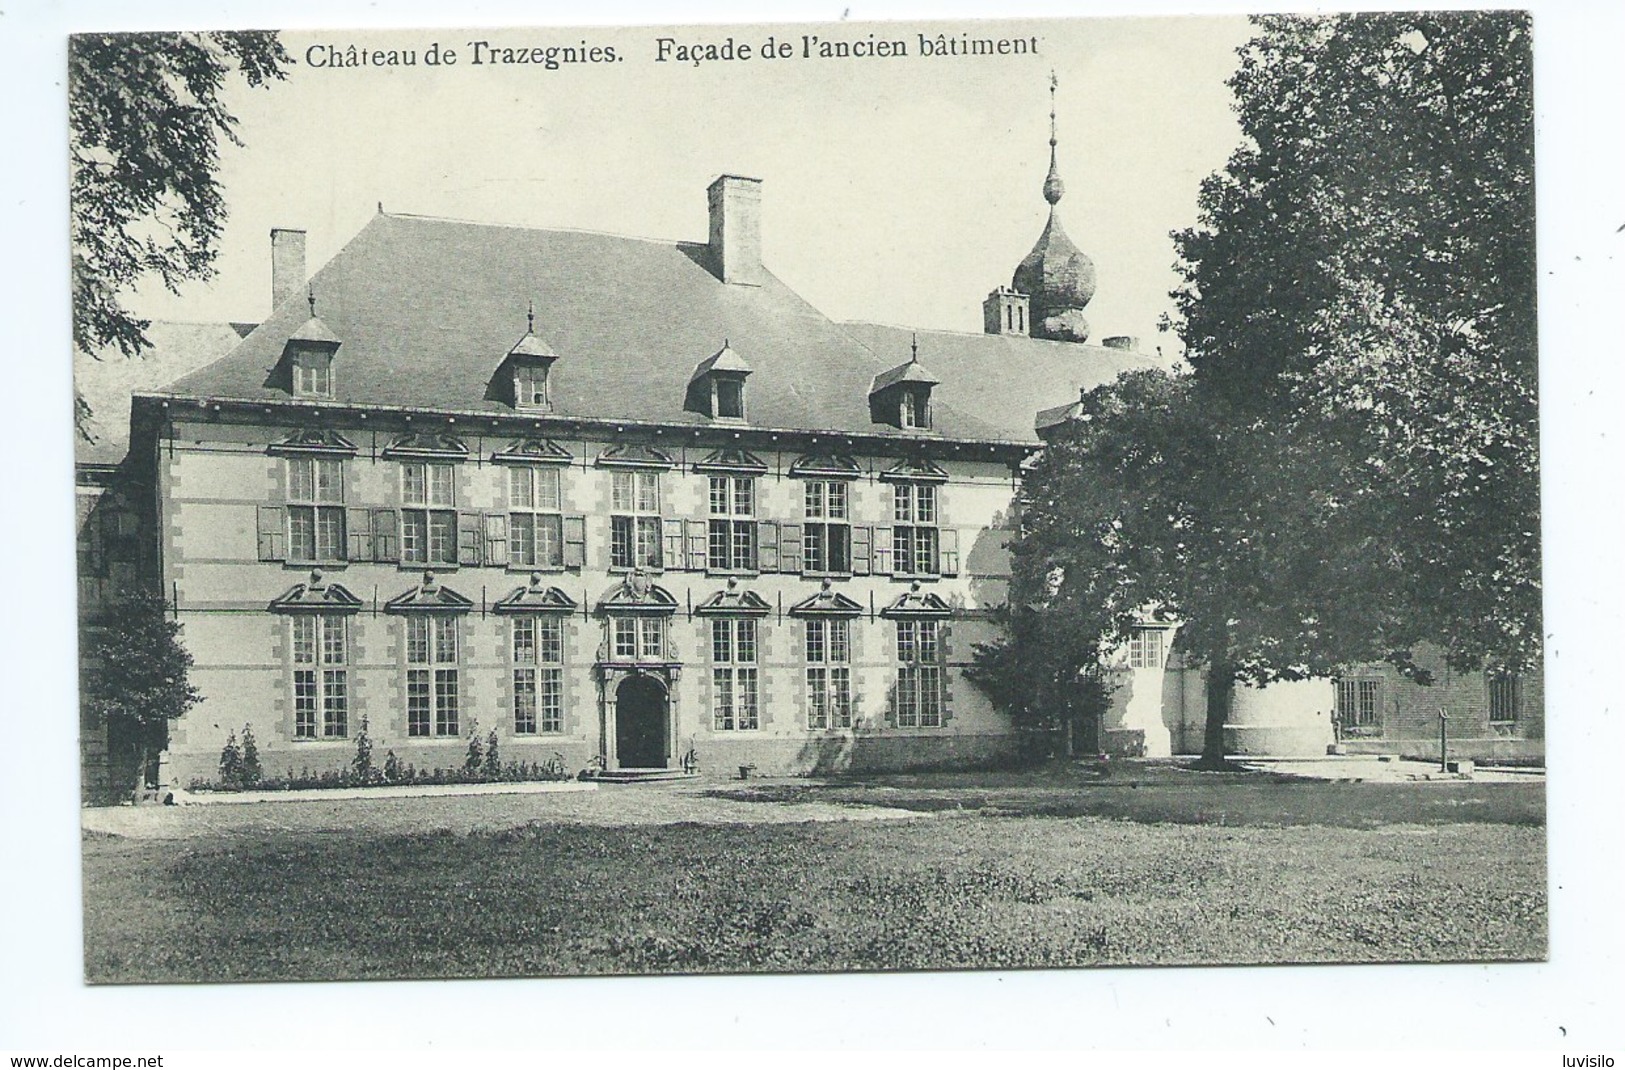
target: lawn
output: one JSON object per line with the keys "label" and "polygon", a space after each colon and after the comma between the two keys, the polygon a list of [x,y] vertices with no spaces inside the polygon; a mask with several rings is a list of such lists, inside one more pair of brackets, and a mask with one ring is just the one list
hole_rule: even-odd
{"label": "lawn", "polygon": [[170,841],[87,835],[84,844],[87,979],[94,981],[186,981],[628,973],[1046,967],[1110,964],[1541,959],[1546,952],[1546,882],[1541,784],[1316,784],[1253,776],[1206,778],[1130,774],[1094,784],[1038,776],[900,777],[828,784],[715,785],[709,791],[777,808],[812,799],[920,810],[919,818],[881,821],[616,826],[548,823],[474,832],[266,831]]}

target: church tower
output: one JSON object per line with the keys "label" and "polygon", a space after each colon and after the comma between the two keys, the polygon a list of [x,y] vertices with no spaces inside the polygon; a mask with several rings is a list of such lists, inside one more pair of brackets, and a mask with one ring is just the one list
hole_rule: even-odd
{"label": "church tower", "polygon": [[[1015,269],[1010,288],[1001,287],[990,293],[984,304],[984,326],[987,333],[1020,333],[1056,341],[1085,342],[1089,336],[1089,324],[1083,314],[1097,287],[1094,262],[1073,243],[1062,226],[1057,207],[1066,189],[1058,173],[1055,101],[1057,79],[1051,74],[1050,167],[1041,191],[1050,208],[1048,222],[1034,247]],[[1019,308],[1024,298],[1026,309]]]}

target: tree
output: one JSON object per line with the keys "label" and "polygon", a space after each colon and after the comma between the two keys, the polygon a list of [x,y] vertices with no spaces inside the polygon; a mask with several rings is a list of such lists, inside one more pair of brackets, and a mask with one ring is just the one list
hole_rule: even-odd
{"label": "tree", "polygon": [[1118,637],[1153,608],[1182,620],[1180,644],[1209,675],[1204,761],[1221,763],[1233,682],[1299,678],[1382,657],[1416,673],[1411,651],[1423,640],[1441,641],[1455,667],[1521,667],[1537,656],[1539,639],[1531,113],[1527,17],[1514,13],[1408,13],[1327,17],[1264,16],[1232,82],[1246,145],[1201,188],[1199,227],[1175,234],[1184,283],[1174,295],[1192,376],[1130,375],[1085,397],[1077,419],[1057,433],[1026,479],[1013,591],[1055,620],[1067,614]]}
{"label": "tree", "polygon": [[1337,515],[1339,529],[1381,541],[1392,578],[1381,593],[1401,595],[1390,616],[1395,650],[1425,639],[1440,641],[1455,668],[1526,667],[1540,655],[1540,615],[1532,67],[1528,14],[1517,12],[1422,12],[1309,17],[1264,16],[1232,82],[1246,145],[1202,188],[1200,226],[1175,235],[1185,282],[1176,294],[1177,323],[1201,392],[1226,403],[1239,427],[1268,427],[1341,456],[1316,470],[1322,510]]}
{"label": "tree", "polygon": [[90,632],[81,694],[89,726],[107,726],[110,750],[127,751],[136,764],[133,791],[138,794],[144,783],[151,757],[166,748],[169,723],[187,713],[201,698],[201,693],[187,679],[194,659],[179,641],[180,625],[171,618],[167,601],[154,594],[134,594],[108,608]]}
{"label": "tree", "polygon": [[[210,279],[227,210],[216,176],[220,138],[240,147],[235,118],[220,99],[228,80],[239,75],[253,88],[281,78],[291,60],[272,31],[199,33],[81,34],[69,39],[70,214],[73,293],[73,336],[76,349],[94,357],[114,348],[126,357],[137,357],[149,344],[144,333],[150,322],[132,315],[120,297],[143,276],[155,275],[174,293],[183,281]],[[76,422],[83,436],[88,406],[76,396]]]}

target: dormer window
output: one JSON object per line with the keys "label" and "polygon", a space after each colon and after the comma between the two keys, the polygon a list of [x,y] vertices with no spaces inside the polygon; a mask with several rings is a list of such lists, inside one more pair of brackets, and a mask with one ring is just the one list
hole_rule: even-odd
{"label": "dormer window", "polygon": [[931,425],[930,416],[929,395],[923,392],[905,389],[901,395],[899,419],[899,426],[903,429],[929,429]]}
{"label": "dormer window", "polygon": [[517,408],[547,410],[550,406],[548,392],[548,366],[544,364],[522,363],[516,362],[514,366],[514,388],[515,404]]}
{"label": "dormer window", "polygon": [[295,397],[332,398],[336,396],[333,362],[341,341],[315,313],[316,304],[313,289],[307,295],[311,316],[289,336],[284,348],[287,381]]}
{"label": "dormer window", "polygon": [[744,382],[742,378],[719,378],[714,382],[715,400],[714,414],[717,418],[730,419],[745,419],[744,397]]}
{"label": "dormer window", "polygon": [[874,378],[869,394],[871,420],[878,424],[885,424],[909,431],[923,431],[932,429],[931,390],[940,381],[919,363],[917,338],[908,362],[882,373]]}
{"label": "dormer window", "polygon": [[697,366],[689,382],[684,403],[685,411],[695,412],[715,420],[743,421],[747,418],[746,399],[746,379],[751,373],[750,367],[725,341],[723,348]]}
{"label": "dormer window", "polygon": [[334,356],[331,351],[305,350],[294,355],[294,395],[305,397],[333,397],[332,361]]}
{"label": "dormer window", "polygon": [[[536,411],[553,411],[549,385],[551,367],[559,355],[534,332],[534,306],[527,311],[527,332],[507,353],[492,388],[496,391],[495,400],[500,400],[505,387],[511,391],[507,399],[516,409]],[[504,368],[507,372],[506,377],[500,374]]]}

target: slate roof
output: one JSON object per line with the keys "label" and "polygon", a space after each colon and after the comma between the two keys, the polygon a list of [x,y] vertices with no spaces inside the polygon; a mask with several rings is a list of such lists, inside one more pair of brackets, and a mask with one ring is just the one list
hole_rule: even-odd
{"label": "slate roof", "polygon": [[[335,400],[340,403],[499,413],[515,411],[490,386],[534,302],[537,336],[558,356],[550,376],[553,416],[700,426],[709,420],[682,407],[693,369],[724,344],[750,358],[750,424],[762,427],[908,436],[870,418],[868,395],[876,376],[901,367],[910,352],[910,331],[877,324],[835,324],[769,274],[761,286],[725,286],[710,272],[707,246],[569,231],[532,229],[379,213],[310,281],[324,324],[341,343],[335,359]],[[940,438],[1037,442],[1033,419],[1039,409],[1076,398],[1079,387],[1107,381],[1123,370],[1153,366],[1149,358],[1122,351],[1018,337],[920,331],[920,343],[941,383],[933,393],[934,428]],[[288,340],[310,317],[305,292],[290,296],[229,355],[173,383],[171,394],[252,401],[289,399],[273,375]]]}
{"label": "slate roof", "polygon": [[[1077,343],[1059,342],[1019,336],[919,330],[920,353],[928,356],[931,369],[942,380],[932,393],[933,413],[941,413],[945,407],[974,413],[979,420],[996,428],[1000,436],[1035,442],[1035,420],[1040,410],[1076,403],[1081,390],[1110,382],[1123,372],[1145,370],[1162,366],[1152,357],[1140,352]],[[894,326],[851,322],[842,324],[851,335],[878,353],[906,352],[913,329]]]}
{"label": "slate roof", "polygon": [[118,464],[128,451],[132,393],[160,389],[181,377],[222,358],[241,342],[248,328],[225,323],[188,323],[153,321],[145,332],[152,346],[138,358],[128,359],[116,350],[99,354],[100,359],[76,352],[74,356],[74,384],[93,410],[87,426],[95,441],[87,443],[76,435],[75,460],[82,464]]}

